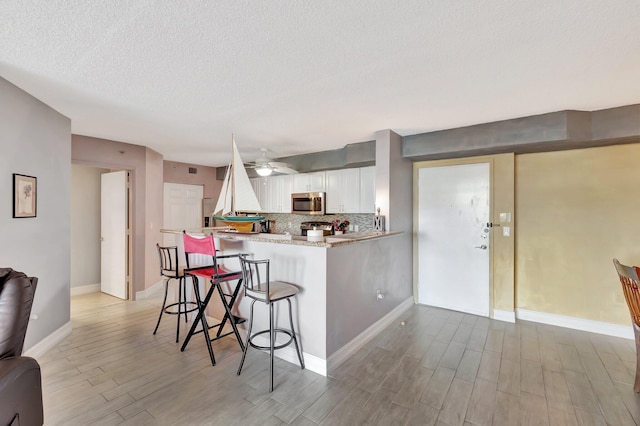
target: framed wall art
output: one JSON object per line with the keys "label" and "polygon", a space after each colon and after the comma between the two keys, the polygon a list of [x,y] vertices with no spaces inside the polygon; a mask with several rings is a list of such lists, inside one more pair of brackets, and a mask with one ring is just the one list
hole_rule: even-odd
{"label": "framed wall art", "polygon": [[13,218],[25,218],[36,217],[37,195],[37,178],[35,177],[18,174],[13,173]]}

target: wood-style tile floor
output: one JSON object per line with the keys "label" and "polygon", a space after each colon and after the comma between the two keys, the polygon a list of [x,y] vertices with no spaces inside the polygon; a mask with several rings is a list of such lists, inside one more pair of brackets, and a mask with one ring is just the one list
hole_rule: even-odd
{"label": "wood-style tile floor", "polygon": [[277,359],[274,392],[268,393],[268,355],[250,349],[242,376],[235,375],[240,358],[239,346],[229,337],[213,344],[218,364],[212,368],[200,334],[182,354],[175,342],[175,316],[165,316],[156,337],[152,333],[160,307],[146,301],[125,302],[98,293],[71,298],[73,333],[39,360],[42,367],[46,425],[318,425],[606,425],[633,425],[640,421],[640,398],[632,389],[635,367],[635,347],[632,341],[526,322],[512,324],[426,306],[415,306],[326,378]]}

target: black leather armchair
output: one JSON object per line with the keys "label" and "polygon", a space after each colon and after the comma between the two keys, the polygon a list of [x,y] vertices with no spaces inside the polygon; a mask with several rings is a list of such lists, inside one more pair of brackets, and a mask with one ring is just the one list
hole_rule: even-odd
{"label": "black leather armchair", "polygon": [[35,359],[21,355],[38,279],[34,277],[30,278],[23,273],[15,271],[10,268],[0,268],[0,426],[11,425],[27,426],[43,424],[43,410],[40,366]]}

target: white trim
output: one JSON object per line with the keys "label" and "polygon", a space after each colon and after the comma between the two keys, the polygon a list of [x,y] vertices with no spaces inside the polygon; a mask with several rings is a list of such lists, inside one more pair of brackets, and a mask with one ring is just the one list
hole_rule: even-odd
{"label": "white trim", "polygon": [[[404,313],[415,304],[413,295],[404,301],[378,321],[373,324],[352,340],[333,354],[326,360],[311,354],[303,352],[303,357],[305,364],[305,368],[318,374],[326,376],[331,369],[335,368],[343,362]],[[275,356],[296,365],[299,365],[299,360],[293,342],[291,345],[274,352]],[[255,343],[261,346],[268,346],[269,341],[266,337],[260,336],[255,337]],[[238,329],[244,341],[246,339],[246,329],[239,327]],[[207,317],[211,325],[219,321],[214,318]]]}
{"label": "white trim", "polygon": [[632,326],[625,326],[597,321],[586,319],[533,311],[518,308],[516,311],[516,316],[518,319],[546,324],[568,328],[596,333],[629,339],[634,339],[634,334]]}
{"label": "white trim", "polygon": [[327,361],[327,370],[330,372],[351,356],[380,332],[394,321],[415,304],[413,295],[404,301],[382,318],[373,324],[348,343],[332,354]]}
{"label": "white trim", "polygon": [[38,358],[42,356],[49,350],[55,346],[63,340],[67,336],[71,334],[72,330],[71,320],[61,327],[28,349],[29,350],[24,351],[24,355],[29,357]]}
{"label": "white trim", "polygon": [[136,292],[136,300],[144,300],[154,298],[160,295],[160,298],[163,290],[164,278],[154,284],[150,287],[144,290]]}
{"label": "white trim", "polygon": [[[303,357],[305,365],[305,368],[316,373],[326,377],[327,375],[327,361],[319,357],[303,352]],[[295,365],[299,365],[298,356],[293,341],[290,346],[274,351],[274,355]],[[262,346],[269,346],[269,339],[262,336],[256,336],[253,340],[255,344]],[[245,335],[246,337],[246,330]]]}
{"label": "white trim", "polygon": [[70,288],[70,296],[75,296],[92,293],[99,292],[100,292],[101,288],[100,282],[96,284],[93,284],[81,286],[73,287]]}
{"label": "white trim", "polygon": [[511,323],[515,323],[516,321],[516,312],[495,309],[493,311],[493,319],[496,320],[503,321]]}
{"label": "white trim", "polygon": [[[305,368],[316,373],[326,377],[327,375],[327,365],[326,360],[311,354],[303,352],[303,357],[305,364]],[[290,346],[274,351],[274,355],[279,358],[299,366],[298,358],[293,341]],[[269,339],[262,336],[256,336],[254,339],[254,343],[261,346],[269,346]],[[238,331],[243,341],[246,342],[247,330],[241,326],[238,326]],[[207,315],[207,321],[211,324],[215,324],[221,321]],[[252,350],[256,350],[253,347]]]}

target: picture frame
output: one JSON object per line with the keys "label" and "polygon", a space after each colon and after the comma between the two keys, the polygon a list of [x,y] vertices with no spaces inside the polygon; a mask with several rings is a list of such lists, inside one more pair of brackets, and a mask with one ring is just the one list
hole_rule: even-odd
{"label": "picture frame", "polygon": [[13,218],[29,218],[36,217],[37,209],[37,179],[36,177],[13,173]]}

